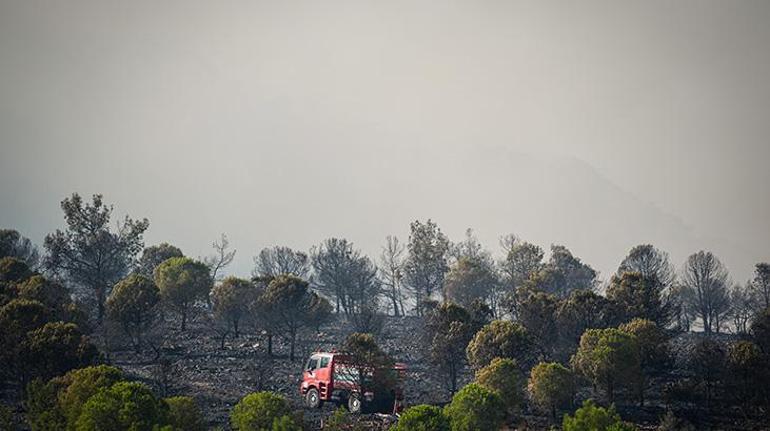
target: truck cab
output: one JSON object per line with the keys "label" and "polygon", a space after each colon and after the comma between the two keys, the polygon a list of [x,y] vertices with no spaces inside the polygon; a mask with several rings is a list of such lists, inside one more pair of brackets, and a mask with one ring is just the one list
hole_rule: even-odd
{"label": "truck cab", "polygon": [[[333,402],[339,405],[346,405],[352,413],[361,413],[366,407],[373,404],[376,389],[361,393],[359,368],[352,364],[348,356],[343,353],[335,352],[316,352],[310,356],[304,366],[300,391],[307,406],[311,408],[319,408],[326,402]],[[398,413],[403,407],[403,397],[402,382],[407,368],[402,364],[395,364],[393,371],[397,376],[398,385],[388,394],[377,394],[378,401],[387,400],[383,403],[387,406],[388,413]]]}

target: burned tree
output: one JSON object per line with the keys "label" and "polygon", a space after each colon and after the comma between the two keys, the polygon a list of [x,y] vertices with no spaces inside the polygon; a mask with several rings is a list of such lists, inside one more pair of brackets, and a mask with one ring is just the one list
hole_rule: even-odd
{"label": "burned tree", "polygon": [[252,272],[253,277],[262,278],[272,278],[282,274],[290,274],[301,278],[306,277],[310,269],[310,263],[308,255],[304,252],[292,250],[291,248],[282,246],[276,246],[262,249],[258,255],[254,257],[255,268]]}
{"label": "burned tree", "polygon": [[705,333],[709,334],[713,332],[719,333],[724,318],[729,310],[729,276],[727,270],[718,258],[710,252],[701,251],[688,257],[681,274],[680,281],[685,300],[683,306],[689,308],[700,319]]}
{"label": "burned tree", "polygon": [[352,244],[345,239],[331,238],[311,250],[311,257],[315,276],[314,287],[324,295],[334,301],[336,313],[343,312],[347,315],[358,313],[366,304],[376,302],[380,289],[379,281],[376,277],[377,270],[370,260],[358,250],[354,249]]}
{"label": "burned tree", "polygon": [[616,274],[617,277],[621,277],[623,273],[627,272],[631,273],[635,272],[648,279],[656,279],[664,288],[669,286],[675,281],[675,271],[673,265],[670,263],[668,254],[660,250],[649,244],[634,246],[620,264]]}
{"label": "burned tree", "polygon": [[404,255],[405,247],[399,241],[397,237],[391,236],[386,237],[386,244],[382,249],[379,266],[380,282],[383,288],[382,291],[383,296],[390,302],[395,316],[403,315],[407,314],[404,308],[404,295],[402,291],[404,274]]}
{"label": "burned tree", "polygon": [[230,244],[226,235],[222,233],[219,240],[217,240],[212,243],[212,247],[215,251],[215,255],[204,258],[203,261],[209,268],[212,280],[219,281],[221,274],[219,272],[231,264],[236,254],[236,250],[230,250]]}

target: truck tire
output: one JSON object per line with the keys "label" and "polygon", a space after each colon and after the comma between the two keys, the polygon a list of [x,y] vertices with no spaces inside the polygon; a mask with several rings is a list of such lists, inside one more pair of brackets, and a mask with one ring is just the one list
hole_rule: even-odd
{"label": "truck tire", "polygon": [[360,394],[356,393],[351,393],[348,399],[348,409],[351,414],[360,414],[362,411],[362,400]]}
{"label": "truck tire", "polygon": [[307,407],[315,409],[321,407],[323,403],[321,399],[318,391],[314,388],[310,388],[306,393],[305,398],[305,403]]}

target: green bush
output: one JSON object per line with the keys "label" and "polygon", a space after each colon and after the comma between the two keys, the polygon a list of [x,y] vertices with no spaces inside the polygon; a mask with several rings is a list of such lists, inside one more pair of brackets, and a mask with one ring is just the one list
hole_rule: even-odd
{"label": "green bush", "polygon": [[271,392],[256,392],[246,396],[238,402],[231,412],[230,417],[231,426],[236,430],[241,431],[256,431],[271,430],[275,419],[279,419],[285,416],[291,416],[291,410],[286,398]]}
{"label": "green bush", "polygon": [[597,406],[592,400],[586,400],[581,408],[576,411],[574,417],[569,415],[565,415],[562,423],[563,431],[633,431],[638,428],[628,423],[623,422],[620,417],[615,411],[613,406],[607,409]]}
{"label": "green bush", "polygon": [[184,396],[169,397],[164,400],[168,407],[168,422],[175,431],[202,431],[206,429],[204,421],[200,410],[197,404],[193,398]]}
{"label": "green bush", "polygon": [[497,391],[506,408],[508,414],[514,414],[518,411],[523,400],[520,386],[519,377],[520,371],[515,360],[504,358],[494,358],[491,363],[477,372],[475,378],[476,383],[493,391]]}
{"label": "green bush", "polygon": [[445,414],[449,418],[452,431],[498,430],[503,423],[505,407],[497,392],[489,390],[478,384],[471,383],[459,391],[453,398],[451,403],[445,407]]}
{"label": "green bush", "polygon": [[441,408],[429,405],[418,405],[406,409],[401,416],[393,431],[450,431],[450,426],[449,420],[444,413]]}
{"label": "green bush", "polygon": [[136,382],[117,382],[108,389],[103,389],[89,399],[83,406],[82,411],[75,425],[77,431],[107,430],[114,431],[152,431],[167,424],[168,406],[157,398],[146,385]]}

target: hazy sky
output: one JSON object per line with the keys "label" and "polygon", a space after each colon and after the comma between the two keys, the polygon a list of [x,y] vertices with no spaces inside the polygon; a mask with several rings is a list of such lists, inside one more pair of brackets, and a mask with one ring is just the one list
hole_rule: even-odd
{"label": "hazy sky", "polygon": [[232,273],[249,274],[252,256],[263,246],[281,244],[304,249],[329,236],[346,236],[368,253],[377,254],[386,234],[406,236],[409,220],[432,217],[456,240],[470,226],[495,251],[497,236],[512,232],[546,247],[553,242],[563,243],[607,276],[633,244],[650,241],[669,251],[678,267],[689,252],[708,247],[724,260],[738,281],[746,281],[755,262],[770,259],[770,24],[770,1],[756,1],[446,1],[68,1],[0,0],[0,225],[16,228],[37,241],[62,224],[59,200],[71,193],[103,193],[119,214],[151,219],[147,242],[171,241],[193,256],[203,255],[219,232],[227,232],[239,252]]}

